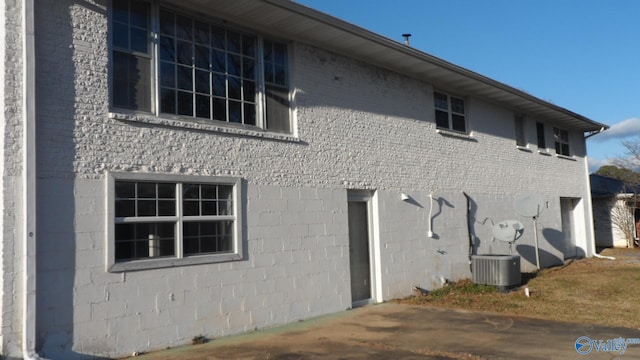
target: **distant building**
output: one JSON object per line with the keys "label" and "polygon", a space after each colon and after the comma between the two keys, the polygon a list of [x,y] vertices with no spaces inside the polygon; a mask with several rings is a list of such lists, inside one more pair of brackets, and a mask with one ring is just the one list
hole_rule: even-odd
{"label": "distant building", "polygon": [[639,188],[635,186],[616,179],[606,177],[595,174],[590,174],[590,180],[593,206],[596,247],[625,247],[637,243],[640,232],[640,212],[638,200]]}
{"label": "distant building", "polygon": [[[522,271],[535,270],[534,233],[539,232],[541,265],[561,265],[566,258],[593,255],[595,246],[584,137],[606,126],[492,79],[299,4],[283,0],[149,1],[7,0],[3,6],[0,44],[2,96],[2,222],[0,323],[2,355],[17,357],[39,354],[56,360],[101,356],[115,357],[187,343],[195,336],[217,337],[268,327],[410,295],[414,286],[433,290],[445,281],[470,277],[470,254],[509,254],[508,244],[492,240],[491,221],[516,220],[525,224],[524,234],[511,249],[522,257]],[[537,228],[514,210],[515,197],[527,191],[544,197]]]}

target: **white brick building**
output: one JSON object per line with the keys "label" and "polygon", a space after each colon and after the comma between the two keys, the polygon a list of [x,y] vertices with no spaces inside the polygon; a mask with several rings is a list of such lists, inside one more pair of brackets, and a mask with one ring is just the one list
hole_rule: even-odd
{"label": "white brick building", "polygon": [[512,250],[522,256],[523,271],[535,270],[532,221],[516,214],[513,200],[521,193],[536,192],[546,200],[538,222],[542,266],[551,266],[573,256],[589,256],[595,251],[584,138],[605,126],[518,90],[389,39],[287,0],[183,0],[179,1],[77,0],[6,0],[0,9],[0,40],[2,212],[0,325],[2,354],[17,357],[36,354],[57,359],[123,355],[187,343],[196,335],[215,337],[278,325],[350,308],[355,304],[379,302],[411,294],[413,285],[431,289],[448,280],[470,277],[469,253],[509,253],[508,244],[492,240],[490,221],[520,220],[526,232]]}

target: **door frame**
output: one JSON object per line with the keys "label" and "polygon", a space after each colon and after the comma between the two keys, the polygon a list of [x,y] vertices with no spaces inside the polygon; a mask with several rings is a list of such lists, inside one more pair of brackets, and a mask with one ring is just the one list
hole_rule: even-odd
{"label": "door frame", "polygon": [[[367,226],[369,250],[369,260],[370,288],[371,298],[353,302],[351,305],[352,308],[382,301],[382,297],[380,263],[379,238],[378,233],[379,229],[378,214],[378,199],[377,192],[372,190],[347,190],[347,202],[365,202],[367,206]],[[349,259],[349,268],[351,272],[351,263]],[[347,221],[349,221],[348,216],[347,212]],[[349,240],[349,247],[350,245],[350,237]]]}

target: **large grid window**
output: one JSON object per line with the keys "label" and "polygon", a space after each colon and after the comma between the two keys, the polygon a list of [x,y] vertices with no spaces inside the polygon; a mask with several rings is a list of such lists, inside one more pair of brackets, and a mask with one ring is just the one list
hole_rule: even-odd
{"label": "large grid window", "polygon": [[[143,263],[150,260],[170,261],[164,265],[175,265],[175,260],[183,260],[189,263],[189,257],[209,255],[208,261],[217,261],[230,260],[240,255],[237,195],[239,184],[237,179],[228,179],[208,178],[204,181],[152,181],[148,175],[115,174],[109,177],[111,215],[110,258],[110,267],[124,265],[123,269],[128,269],[127,263]],[[157,261],[151,265],[137,265],[143,268],[158,266]],[[175,180],[173,176],[165,175],[166,180]],[[222,254],[223,258],[214,258]]]}
{"label": "large grid window", "polygon": [[437,128],[446,129],[462,132],[466,132],[466,126],[465,103],[464,99],[439,92],[434,92],[434,99],[436,123]]}
{"label": "large grid window", "polygon": [[568,131],[566,130],[554,127],[553,130],[554,131],[555,147],[556,154],[570,156],[569,137]]}
{"label": "large grid window", "polygon": [[[291,133],[290,116],[288,55],[287,44],[176,12],[172,10],[158,7],[156,1],[128,0],[113,0],[112,31],[112,103],[114,107],[131,109],[209,121],[232,123],[263,128],[269,131]],[[132,94],[146,88],[145,99],[132,99]],[[157,67],[158,78],[151,82],[151,62]],[[151,106],[151,94],[155,94],[155,106]],[[130,40],[125,44],[125,29]],[[152,41],[153,37],[158,39],[156,46]],[[159,14],[156,22],[152,14]],[[145,61],[142,67],[140,57]]]}

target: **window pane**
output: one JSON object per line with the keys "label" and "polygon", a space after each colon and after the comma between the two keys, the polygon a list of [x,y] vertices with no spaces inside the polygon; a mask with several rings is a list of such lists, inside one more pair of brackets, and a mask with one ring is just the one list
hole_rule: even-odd
{"label": "window pane", "polygon": [[194,41],[200,44],[209,45],[211,40],[209,34],[209,26],[207,23],[199,22],[201,21],[196,21],[194,25]]}
{"label": "window pane", "polygon": [[213,26],[211,28],[211,46],[215,48],[221,49],[225,49],[226,47],[225,29]]}
{"label": "window pane", "polygon": [[196,117],[210,119],[211,117],[210,100],[210,96],[196,95]]}
{"label": "window pane", "polygon": [[175,200],[158,200],[158,216],[174,216],[176,215],[175,208],[175,204],[176,204]]}
{"label": "window pane", "polygon": [[176,86],[176,77],[175,73],[176,69],[173,63],[161,62],[160,67],[160,80],[161,86],[173,88],[177,87]]}
{"label": "window pane", "polygon": [[213,103],[214,104],[213,115],[214,120],[217,120],[226,121],[226,102],[224,99],[214,98]]}
{"label": "window pane", "polygon": [[193,48],[192,43],[183,41],[177,41],[177,61],[179,64],[192,65],[193,63]]}
{"label": "window pane", "polygon": [[279,132],[290,132],[289,107],[288,90],[273,86],[266,86],[266,114],[267,128],[272,131]]}
{"label": "window pane", "polygon": [[255,57],[255,39],[252,37],[247,36],[243,36],[242,41],[243,50],[242,51],[243,55],[253,57]]}
{"label": "window pane", "polygon": [[209,59],[210,51],[208,47],[202,46],[195,46],[194,61],[196,67],[208,70],[209,68],[210,63]]}
{"label": "window pane", "polygon": [[160,14],[160,33],[168,35],[175,36],[175,23],[174,14],[170,12],[166,11],[161,11]]}
{"label": "window pane", "polygon": [[562,154],[565,155],[569,156],[570,155],[569,146],[569,145],[565,143],[563,144],[562,145]]}
{"label": "window pane", "polygon": [[233,101],[229,101],[229,122],[234,123],[242,123],[242,104],[239,102]]}
{"label": "window pane", "polygon": [[204,199],[217,199],[217,190],[218,186],[216,185],[208,185],[202,184],[204,185],[200,185],[201,189],[201,198]]}
{"label": "window pane", "polygon": [[278,85],[287,85],[286,72],[284,65],[275,65],[274,70],[274,78],[273,82]]}
{"label": "window pane", "polygon": [[134,198],[135,196],[135,182],[123,182],[119,181],[115,183],[115,197],[118,198]]}
{"label": "window pane", "polygon": [[135,200],[115,200],[115,216],[118,217],[132,217],[136,215],[135,212]]}
{"label": "window pane", "polygon": [[183,198],[186,199],[199,199],[200,197],[200,188],[198,184],[183,184]]}
{"label": "window pane", "polygon": [[146,29],[142,29],[132,28],[131,31],[131,50],[144,53],[149,53],[148,46],[149,43],[148,38],[148,33]]}
{"label": "window pane", "polygon": [[129,27],[125,24],[117,23],[113,23],[113,29],[112,36],[113,46],[118,48],[129,49]]}
{"label": "window pane", "polygon": [[232,201],[233,197],[233,186],[229,185],[219,185],[218,188],[218,199],[221,200]]}
{"label": "window pane", "polygon": [[157,187],[158,189],[158,197],[160,198],[171,199],[175,199],[176,185],[172,183],[159,183]]}
{"label": "window pane", "polygon": [[283,66],[286,65],[287,51],[286,45],[282,44],[274,43],[274,48],[273,55],[274,53],[274,58],[273,62],[277,65]]}
{"label": "window pane", "polygon": [[176,91],[171,89],[161,89],[161,99],[160,103],[161,107],[161,112],[165,113],[174,114],[176,113]]}
{"label": "window pane", "polygon": [[136,224],[116,224],[115,229],[115,254],[116,260],[138,259],[151,257],[168,256],[173,256],[175,253],[175,223],[138,223]]}
{"label": "window pane", "polygon": [[203,93],[209,95],[210,91],[210,82],[211,84],[209,77],[210,72],[206,71],[198,70],[196,68],[195,73],[196,74],[195,81],[195,90],[196,92]]}
{"label": "window pane", "polygon": [[131,1],[131,11],[130,24],[133,26],[145,29],[149,29],[148,22],[149,24],[150,5],[147,1]]}
{"label": "window pane", "polygon": [[457,98],[451,97],[451,110],[456,113],[463,114],[465,113],[464,104],[464,100]]}
{"label": "window pane", "polygon": [[192,68],[185,66],[177,66],[177,81],[178,89],[188,90],[189,91],[193,91],[193,81]]}
{"label": "window pane", "polygon": [[443,128],[448,129],[449,127],[449,118],[448,120],[449,115],[448,112],[446,112],[441,110],[437,110],[435,111],[436,119],[436,126],[439,128]]}
{"label": "window pane", "polygon": [[137,197],[140,198],[155,198],[156,196],[156,183],[148,183],[140,182],[142,183],[137,183]]}
{"label": "window pane", "polygon": [[244,106],[244,123],[248,125],[256,125],[256,108],[255,110],[256,105],[252,103],[245,103]]}
{"label": "window pane", "polygon": [[202,204],[202,215],[218,215],[217,206],[217,202],[215,201],[203,201]]}
{"label": "window pane", "polygon": [[127,24],[129,23],[129,9],[128,4],[129,4],[128,0],[113,0],[112,5],[113,3],[112,10],[112,17],[113,21],[121,22]]}
{"label": "window pane", "polygon": [[233,213],[232,202],[228,201],[219,201],[218,204],[218,215],[233,215]]}
{"label": "window pane", "polygon": [[243,77],[246,78],[251,79],[255,79],[255,60],[251,58],[247,58],[246,57],[242,58],[242,69]]}
{"label": "window pane", "polygon": [[189,40],[193,40],[193,24],[191,19],[183,16],[178,15],[176,18],[176,36],[181,39]]}
{"label": "window pane", "polygon": [[223,52],[219,50],[212,50],[212,71],[215,71],[223,73],[226,72],[226,54]]}
{"label": "window pane", "polygon": [[160,36],[160,56],[161,60],[164,60],[174,62],[176,61],[176,52],[174,39],[170,37],[164,36]]}
{"label": "window pane", "polygon": [[150,60],[117,51],[113,51],[113,84],[112,93],[114,106],[145,111],[150,111],[151,96],[150,91]]}
{"label": "window pane", "polygon": [[242,91],[241,86],[240,78],[230,77],[228,79],[228,94],[229,98],[234,99],[241,100]]}
{"label": "window pane", "polygon": [[241,51],[241,45],[240,47],[241,42],[241,38],[240,34],[232,31],[227,30],[227,50],[231,52],[238,53],[242,52]]}
{"label": "window pane", "polygon": [[137,203],[137,216],[157,216],[156,209],[156,201],[155,199],[153,200],[138,200]]}
{"label": "window pane", "polygon": [[452,116],[452,129],[457,131],[466,132],[465,117],[460,115],[454,114]]}
{"label": "window pane", "polygon": [[237,55],[235,55],[229,54],[227,58],[228,74],[230,75],[237,76],[241,76],[241,70],[242,66],[241,57]]}
{"label": "window pane", "polygon": [[194,103],[193,94],[188,92],[178,91],[178,114],[181,115],[193,116],[193,109]]}
{"label": "window pane", "polygon": [[201,215],[200,212],[200,202],[195,200],[185,200],[183,203],[183,215],[186,216],[197,216]]}
{"label": "window pane", "polygon": [[212,90],[213,95],[224,97],[226,96],[226,76],[219,74],[214,73],[212,77],[212,82],[213,92]]}
{"label": "window pane", "polygon": [[449,110],[448,103],[448,96],[440,93],[434,92],[434,104],[437,109],[440,109],[448,111]]}
{"label": "window pane", "polygon": [[537,143],[539,148],[546,148],[546,144],[544,130],[544,126],[543,124],[538,122],[537,124],[536,122],[537,138]]}
{"label": "window pane", "polygon": [[202,222],[185,222],[183,227],[184,249],[185,255],[190,255],[202,253],[227,252],[232,251],[233,247],[231,242],[232,240],[232,221],[206,222]]}

